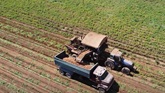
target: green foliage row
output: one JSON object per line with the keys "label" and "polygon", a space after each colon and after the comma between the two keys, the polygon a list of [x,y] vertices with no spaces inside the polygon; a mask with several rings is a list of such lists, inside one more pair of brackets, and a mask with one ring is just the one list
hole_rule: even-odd
{"label": "green foliage row", "polygon": [[[154,52],[157,55],[161,55],[156,58],[162,57],[165,53],[164,47],[165,45],[165,17],[165,1],[163,0],[121,0],[103,0],[105,1],[99,0],[26,0],[28,1],[20,0],[1,0],[0,4],[1,10],[2,8],[0,15],[20,20],[22,17],[21,21],[29,23],[27,17],[29,16],[24,16],[20,14],[20,10],[26,13],[38,16],[47,19],[51,20],[58,23],[62,23],[68,26],[73,27],[77,27],[94,31],[108,35],[110,38],[124,43],[147,51],[147,56]],[[38,27],[46,28],[49,31],[54,29],[48,29],[47,25],[54,25],[49,23],[44,23],[46,27],[43,27],[39,21],[40,20],[32,19],[29,21],[32,23],[31,25],[38,23]],[[19,12],[11,12],[13,9]]]}

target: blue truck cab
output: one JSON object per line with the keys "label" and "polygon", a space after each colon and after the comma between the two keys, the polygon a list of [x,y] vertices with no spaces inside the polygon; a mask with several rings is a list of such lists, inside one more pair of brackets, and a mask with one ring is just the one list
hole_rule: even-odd
{"label": "blue truck cab", "polygon": [[104,92],[109,90],[112,85],[114,81],[114,79],[113,75],[107,72],[106,68],[98,65],[97,63],[93,65],[87,64],[81,64],[75,61],[75,58],[71,56],[67,55],[65,51],[60,52],[62,53],[57,54],[54,58],[55,65],[57,65],[60,73],[63,75],[65,75],[70,78],[72,78],[73,74],[76,74],[83,77],[88,78],[88,79],[96,84],[96,88],[98,88],[101,93],[105,93]]}

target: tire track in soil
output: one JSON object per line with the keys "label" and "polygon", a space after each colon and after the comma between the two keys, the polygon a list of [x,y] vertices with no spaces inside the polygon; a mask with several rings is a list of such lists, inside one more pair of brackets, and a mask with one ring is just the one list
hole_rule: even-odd
{"label": "tire track in soil", "polygon": [[165,93],[163,91],[155,89],[150,86],[146,84],[143,84],[139,82],[132,79],[126,78],[128,77],[122,76],[122,77],[114,73],[116,72],[112,71],[110,72],[114,74],[113,75],[115,79],[115,80],[120,81],[127,85],[128,86],[133,86],[133,87],[142,91],[145,91],[149,93]]}
{"label": "tire track in soil", "polygon": [[[30,83],[25,80],[21,78],[16,77],[14,74],[5,69],[5,70],[1,68],[0,67],[1,71],[0,69],[0,74],[5,75],[3,76],[8,76],[3,79],[7,79],[5,78],[11,79],[16,81],[18,82],[14,83],[20,87],[22,87],[21,84],[22,82],[22,84],[25,83],[29,86],[27,88],[31,87],[30,88],[30,90],[35,93],[37,92],[42,93],[43,92],[48,93],[48,91],[44,90],[42,87],[34,85],[35,84]],[[1,59],[0,64],[1,62],[1,66],[5,61],[5,63],[9,63],[8,62],[0,58]],[[7,65],[3,65],[3,67],[5,66]],[[9,67],[11,66],[6,66]],[[9,81],[10,83],[10,80]],[[11,80],[11,82],[12,82],[12,81]],[[18,83],[19,83],[19,84],[18,85]]]}
{"label": "tire track in soil", "polygon": [[22,68],[17,68],[19,67],[12,65],[14,64],[9,64],[11,63],[2,59],[0,60],[2,60],[1,63],[2,64],[3,64],[11,69],[15,69],[14,70],[19,72],[22,73],[23,78],[32,77],[34,79],[35,77],[35,79],[40,81],[39,87],[40,85],[41,89],[45,87],[45,86],[49,86],[47,87],[50,88],[52,88],[51,89],[49,89],[45,89],[45,91],[43,90],[40,92],[47,93],[51,92],[51,90],[52,89],[54,88],[56,88],[63,92],[63,93],[67,93],[65,92],[70,93],[78,93],[74,91],[68,92],[70,91],[67,91],[66,87],[64,90],[64,87],[52,82],[53,81],[46,80],[46,79],[41,77],[41,76],[36,75],[35,73],[31,73],[28,71]]}
{"label": "tire track in soil", "polygon": [[[28,62],[29,63],[33,62],[35,64],[39,66],[43,66],[44,63],[44,69],[48,71],[46,72],[50,72],[49,73],[54,75],[63,79],[66,79],[71,82],[71,87],[75,87],[76,84],[77,86],[77,82],[74,81],[74,82],[67,78],[61,77],[61,75],[55,75],[57,74],[53,71],[58,68],[53,64],[55,63],[51,64],[50,62],[45,62],[40,60],[34,61],[36,59],[32,59],[30,58],[30,59],[26,57],[30,57],[28,55],[22,55],[15,52],[14,53],[14,48],[10,48],[12,49],[12,51],[7,49],[3,49],[5,48],[1,49],[2,51],[11,55],[15,57],[17,57],[17,56],[24,59],[24,62]],[[88,90],[91,91],[97,91],[94,89],[83,85],[82,87],[83,87]],[[1,46],[0,48],[2,48]],[[14,55],[15,54],[17,55]]]}

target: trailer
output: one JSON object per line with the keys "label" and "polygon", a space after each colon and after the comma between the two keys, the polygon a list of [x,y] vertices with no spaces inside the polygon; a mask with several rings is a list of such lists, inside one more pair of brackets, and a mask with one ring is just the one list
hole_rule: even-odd
{"label": "trailer", "polygon": [[54,59],[55,63],[56,66],[57,64],[60,73],[63,75],[65,75],[70,78],[72,78],[73,75],[76,74],[83,77],[88,78],[88,79],[96,84],[96,88],[99,89],[100,93],[104,93],[104,92],[109,90],[112,85],[114,81],[114,79],[113,75],[107,72],[106,68],[98,65],[97,63],[93,65],[87,64],[89,63],[83,64],[76,62],[74,57],[70,56],[64,51],[56,55]]}

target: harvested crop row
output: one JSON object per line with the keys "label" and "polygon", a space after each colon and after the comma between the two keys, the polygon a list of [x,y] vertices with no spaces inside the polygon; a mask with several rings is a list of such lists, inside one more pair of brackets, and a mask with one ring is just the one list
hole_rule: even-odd
{"label": "harvested crop row", "polygon": [[[17,22],[13,21],[16,23],[19,23]],[[27,26],[29,27],[30,26],[26,25]],[[35,27],[30,27],[32,28],[33,28]],[[8,21],[7,23],[9,23]],[[155,66],[157,66],[156,64]],[[7,19],[6,18],[6,20],[7,20]],[[140,59],[140,58],[139,57],[139,59]],[[150,61],[150,63],[151,63],[151,62]]]}
{"label": "harvested crop row", "polygon": [[[54,74],[56,76],[63,78],[62,81],[64,79],[65,81],[66,78],[61,77],[61,76],[56,74],[55,72],[55,68],[56,68],[53,63],[51,66],[51,63],[47,62],[49,63],[43,61],[39,61],[39,59],[36,63],[35,59],[31,59],[24,57],[27,56],[31,56],[29,55],[23,55],[17,54],[17,57],[16,55],[12,55],[11,53],[13,52],[11,51],[7,51],[9,52],[5,51],[10,54],[13,56],[16,56],[13,58],[18,58],[22,59],[22,57],[24,62],[29,62],[30,65],[30,62],[34,62],[32,63],[36,65],[35,66],[43,67],[43,71],[45,68],[47,72],[48,71],[50,76],[51,74],[53,78]],[[75,83],[77,83],[78,82],[73,82],[73,81],[70,83],[71,85],[70,84],[71,88],[73,84],[74,88],[75,86],[74,87]],[[72,80],[68,79],[66,80],[69,80],[69,82]],[[89,89],[90,91],[90,89],[86,87],[86,89]],[[13,49],[12,47],[11,49]],[[4,48],[3,50],[5,50]],[[36,55],[35,53],[34,55]],[[92,91],[94,91],[93,89]]]}
{"label": "harvested crop row", "polygon": [[[154,58],[155,59],[156,56],[154,56],[156,54],[152,52],[150,53],[150,52],[140,52],[140,53],[136,53],[140,51],[133,51],[138,49],[135,49],[135,46],[133,46],[131,45],[131,46],[128,46],[129,44],[127,44],[127,46],[129,49],[125,49],[129,51],[135,52],[134,53],[140,54],[144,56],[147,56],[147,57]],[[35,18],[38,18],[38,20],[37,19],[35,21],[38,21],[39,19],[40,21],[45,21],[44,18],[41,18],[41,17],[37,17],[33,15],[30,15],[25,13],[22,13],[24,15],[28,16],[24,18],[28,18],[28,17],[31,17],[31,18],[29,18],[29,20],[33,19],[32,17],[34,16],[34,20]],[[52,24],[51,22],[53,21],[45,20],[49,22],[40,22],[36,24],[43,23],[43,27],[46,26],[46,28],[49,27],[50,24]],[[162,58],[163,58],[163,56],[161,56],[156,58],[157,61],[164,61]],[[112,43],[113,46],[115,44],[115,46],[117,46],[118,47],[118,43],[115,42],[114,44]],[[146,51],[146,49],[145,48],[141,48],[141,50],[143,50]],[[156,52],[157,56],[164,52],[159,53],[158,54]],[[44,25],[44,23],[49,23],[49,24],[46,24]],[[148,55],[152,53],[153,54],[153,56],[152,55]],[[70,31],[72,34],[74,30],[73,31]],[[82,34],[81,30],[80,33]],[[42,20],[40,20],[40,19],[42,19]],[[52,23],[55,24],[55,23]],[[121,43],[124,44],[124,43]],[[131,47],[133,47],[131,48]],[[132,48],[134,48],[132,49]],[[159,59],[161,59],[159,60]],[[34,22],[35,23],[35,22]],[[51,27],[52,27],[52,26]],[[59,31],[60,31],[60,30]],[[68,31],[67,31],[68,32]],[[77,32],[76,32],[77,33]],[[79,32],[78,32],[79,33]],[[115,40],[114,40],[115,41]],[[118,41],[117,41],[118,42]],[[116,44],[117,44],[117,45]],[[129,47],[130,47],[130,48]],[[139,49],[139,48],[138,48]],[[162,48],[163,49],[163,48]],[[133,49],[134,49],[134,50]],[[146,54],[145,54],[146,53]]]}
{"label": "harvested crop row", "polygon": [[[15,39],[13,39],[13,37],[8,37],[8,39],[6,39],[11,41],[12,40],[12,42],[15,42],[15,40],[18,41],[19,41],[18,44],[21,44],[22,45],[28,47],[28,45],[32,45],[30,43],[26,42],[25,44],[22,40],[22,44],[21,41],[22,39],[20,39],[22,37],[11,35],[15,37],[18,37],[19,39],[17,39],[15,38]],[[157,73],[154,74],[153,72],[150,73],[151,74],[151,77],[154,76],[157,79],[157,78],[160,78],[160,75],[156,75]],[[37,48],[34,47],[33,48],[34,51],[39,52],[39,51],[36,51]],[[48,54],[46,54],[47,56],[52,57],[52,56],[48,55],[51,54],[51,51]],[[145,73],[145,70],[143,69],[141,71],[143,71]],[[146,73],[150,74],[147,71]],[[23,39],[27,41],[26,39]],[[45,50],[45,49],[42,49],[42,50]],[[52,54],[55,54],[52,52]],[[27,46],[26,43],[28,44]],[[3,37],[4,35],[2,35]],[[6,37],[7,37],[7,36]],[[13,41],[14,40],[14,41]],[[27,54],[27,53],[26,54]],[[147,75],[147,74],[146,74]],[[161,78],[162,78],[162,77]]]}
{"label": "harvested crop row", "polygon": [[163,93],[165,90],[156,89],[155,87],[155,90],[152,86],[151,88],[151,85],[145,84],[143,81],[143,83],[138,81],[136,78],[133,78],[126,76],[120,74],[120,75],[114,71],[110,71],[114,76],[115,80],[118,81],[119,81],[125,84],[125,86],[126,84],[128,88],[129,87],[131,86],[135,88],[139,91],[142,91],[138,93],[144,92],[151,93]]}
{"label": "harvested crop row", "polygon": [[[7,38],[11,40],[10,41],[12,40],[15,40],[11,38],[13,37],[8,38],[10,37]],[[22,37],[16,36],[14,37],[18,37],[20,38]],[[28,46],[26,45],[25,45],[23,46]],[[48,52],[51,53],[51,52],[52,51]],[[18,41],[20,41],[19,39]],[[12,34],[12,36],[13,36],[13,35]],[[6,37],[7,37],[7,36],[6,35]],[[15,41],[13,41],[13,42],[14,42]],[[23,41],[22,40],[22,42],[23,42]],[[28,42],[28,44],[29,44],[29,43]],[[43,50],[44,50],[44,49],[43,48]],[[45,50],[45,52],[46,52],[46,51]]]}
{"label": "harvested crop row", "polygon": [[[40,86],[41,90],[43,87],[44,90],[39,91],[42,92],[40,91],[47,92],[51,92],[52,91],[53,93],[54,89],[54,88],[58,89],[64,92],[66,91],[68,90],[66,90],[61,86],[56,83],[54,83],[51,81],[48,82],[46,78],[40,78],[42,77],[38,75],[29,71],[27,71],[27,70],[20,67],[14,66],[13,64],[9,64],[11,63],[6,61],[6,63],[4,59],[1,63],[5,65],[6,66],[8,67],[5,68],[8,72],[11,68],[13,71],[13,72],[17,71],[22,75],[20,76],[24,79],[31,80],[35,81],[33,80],[36,80],[40,82],[38,83],[31,82],[38,86]],[[73,92],[76,93],[74,91],[70,92],[73,93]],[[45,88],[46,87],[48,88]]]}
{"label": "harvested crop row", "polygon": [[[18,78],[18,76],[16,76],[12,73],[11,73],[9,69],[10,67],[10,66],[4,64],[10,63],[8,61],[4,60],[1,58],[1,66],[3,63],[3,68],[5,69],[1,69],[0,72],[2,74],[4,74],[10,78],[12,78],[14,80],[18,81],[18,85],[20,81],[20,84],[23,83],[21,84],[25,83],[29,86],[33,88],[32,92],[33,91],[37,91],[36,90],[40,92],[44,91],[42,92],[49,92],[44,89],[42,88],[44,87],[37,86],[31,83],[28,83],[25,79],[21,78]],[[6,69],[7,67],[8,69]],[[11,69],[12,71],[12,68]],[[17,83],[16,82],[16,84],[17,84]],[[27,88],[28,90],[28,87]]]}

